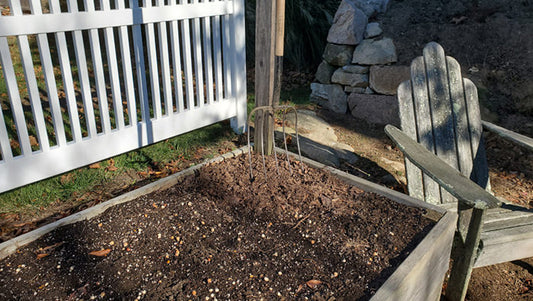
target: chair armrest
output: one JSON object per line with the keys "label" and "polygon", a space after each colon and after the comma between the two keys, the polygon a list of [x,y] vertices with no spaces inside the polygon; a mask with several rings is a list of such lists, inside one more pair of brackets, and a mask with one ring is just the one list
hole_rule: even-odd
{"label": "chair armrest", "polygon": [[391,125],[387,125],[384,130],[390,138],[394,141],[399,148],[410,161],[424,172],[465,205],[472,208],[482,209],[500,207],[502,202],[443,161],[434,154],[418,143],[409,137],[399,129]]}
{"label": "chair armrest", "polygon": [[497,134],[502,137],[507,139],[528,149],[533,151],[533,138],[528,137],[506,129],[486,121],[482,121],[483,127],[487,130]]}

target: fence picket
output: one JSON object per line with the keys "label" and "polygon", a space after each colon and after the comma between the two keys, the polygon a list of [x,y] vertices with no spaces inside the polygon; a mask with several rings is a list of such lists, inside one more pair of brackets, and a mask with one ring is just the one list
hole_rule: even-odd
{"label": "fence picket", "polygon": [[[104,29],[104,35],[107,54],[107,58],[109,70],[109,74],[111,90],[112,99],[114,111],[115,123],[117,129],[121,129],[124,128],[124,119],[122,103],[121,96],[120,81],[119,77],[118,66],[116,55],[116,48],[115,44],[113,28],[108,27]],[[107,1],[102,1],[102,6],[103,10],[107,11],[111,10],[110,4],[109,0],[105,0]]]}
{"label": "fence picket", "polygon": [[[106,89],[106,85],[100,43],[98,29],[89,29],[89,37],[94,74],[99,108],[99,114],[102,127],[102,132],[105,134],[111,131],[110,119]],[[88,12],[95,12],[94,2],[91,0],[84,0],[85,7]]]}
{"label": "fence picket", "polygon": [[[134,48],[136,69],[138,86],[140,87],[138,93],[141,116],[142,116],[140,125],[146,125],[148,130],[150,129],[149,125],[151,124],[150,112],[147,83],[144,60],[143,39],[142,34],[141,25],[133,25],[133,42]],[[141,143],[149,143],[153,142],[153,136],[151,131],[147,131],[146,135],[140,137]],[[137,0],[129,0],[131,9],[139,9],[138,2]]]}
{"label": "fence picket", "polygon": [[[185,87],[187,102],[187,109],[191,110],[194,106],[193,78],[192,67],[191,41],[190,36],[191,35],[190,28],[190,19],[186,19],[181,21],[182,36],[181,34],[184,59],[185,77]],[[181,4],[185,0],[180,0]]]}
{"label": "fence picket", "polygon": [[[81,96],[83,104],[83,112],[85,116],[85,120],[88,138],[97,136],[96,122],[93,105],[92,104],[92,94],[90,85],[88,69],[84,44],[82,32],[79,29],[72,32],[77,66],[78,70],[78,77],[81,90]],[[68,0],[67,3],[69,13],[74,13],[79,11],[77,0]]]}
{"label": "fence picket", "polygon": [[[2,107],[0,104],[0,160],[0,168],[2,162],[10,161],[13,157],[12,152],[10,147],[10,143],[7,130]],[[0,45],[2,44],[1,40],[4,38],[0,38]]]}
{"label": "fence picket", "polygon": [[[70,123],[72,137],[74,142],[79,142],[81,139],[81,129],[77,111],[77,107],[74,86],[69,58],[68,49],[64,32],[59,32],[55,34],[56,42],[60,65],[62,78],[63,78],[63,89],[65,93]],[[50,0],[50,10],[52,14],[58,14],[62,12],[58,0]]]}
{"label": "fence picket", "polygon": [[[197,106],[201,108],[204,104],[204,81],[203,77],[202,56],[202,51],[200,27],[200,22],[199,18],[193,18],[192,21],[192,42],[194,54],[195,68],[196,92]],[[192,4],[198,4],[198,0],[193,0]]]}
{"label": "fence picket", "polygon": [[[46,129],[44,115],[42,109],[41,101],[34,69],[29,42],[27,36],[18,36],[17,38],[19,46],[20,54],[24,72],[26,84],[33,115],[40,148],[43,152],[49,150],[49,142]],[[22,15],[22,10],[19,2],[14,0],[10,0],[10,7],[14,16]],[[9,92],[14,94],[9,98],[15,97],[16,98],[15,102],[20,102],[20,95],[16,83]],[[5,59],[7,66],[13,67],[11,57],[10,53]],[[8,89],[9,87],[9,78],[16,81],[16,78],[14,72],[10,75],[5,77],[6,81],[8,81]],[[7,40],[5,38],[5,45],[0,46],[9,48]],[[15,91],[15,87],[17,87],[16,94]]]}
{"label": "fence picket", "polygon": [[[25,126],[21,129],[20,128],[20,113],[17,114],[18,110],[23,110],[20,106],[20,97],[16,81],[15,72],[14,73],[11,57],[9,51],[8,43],[6,38],[2,37],[0,40],[0,60],[4,74],[8,90],[9,97],[11,101],[11,105],[17,129],[19,132],[19,140],[21,140],[20,134],[20,130],[26,130]],[[6,128],[5,135],[0,136],[1,140],[2,152],[8,160],[12,158],[11,144]],[[31,151],[31,149],[23,148],[22,150],[23,154],[29,154]],[[22,120],[22,124],[24,124],[25,120]],[[13,103],[17,105],[15,108]],[[28,136],[27,131],[26,132],[26,136]]]}
{"label": "fence picket", "polygon": [[[146,45],[148,57],[150,82],[151,82],[151,93],[153,110],[154,114],[154,118],[159,119],[161,116],[161,102],[159,82],[159,76],[157,58],[156,46],[154,30],[154,23],[149,23],[145,25],[146,35],[146,39],[147,45]],[[152,7],[151,0],[143,0],[143,7],[147,8]]]}
{"label": "fence picket", "polygon": [[215,78],[216,94],[216,101],[219,101],[223,99],[223,78],[222,71],[223,73],[222,64],[222,55],[221,38],[220,29],[221,31],[220,23],[221,21],[219,16],[215,16],[213,24],[213,41],[214,41],[213,45],[214,59],[215,60],[214,65]]}
{"label": "fence picket", "polygon": [[[133,79],[133,74],[130,56],[130,47],[128,35],[128,31],[126,26],[119,26],[119,34],[121,53],[122,59],[123,77],[126,79],[124,84],[126,97],[128,118],[130,126],[135,124],[137,121],[137,114],[135,102],[135,91]],[[125,10],[125,0],[116,0],[116,5],[119,10]]]}
{"label": "fence picket", "polygon": [[[41,61],[41,65],[45,76],[45,80],[48,94],[48,100],[52,117],[55,137],[56,137],[56,144],[60,147],[66,145],[66,138],[63,120],[58,95],[53,67],[47,34],[37,34],[37,40]],[[30,1],[32,13],[35,15],[42,15],[42,9],[40,1]]]}
{"label": "fence picket", "polygon": [[[27,128],[22,105],[16,79],[16,78],[8,47],[7,50],[2,49],[1,55],[2,59],[2,66],[4,70],[5,78],[11,102],[11,106],[13,117],[15,123],[18,136],[18,142],[21,148],[22,155],[30,156],[32,152]],[[1,46],[5,46],[7,42],[5,38],[1,38]]]}
{"label": "fence picket", "polygon": [[[160,22],[157,24],[158,28],[160,53],[160,57],[162,70],[162,74],[163,94],[164,98],[163,98],[165,110],[165,115],[169,115],[173,112],[172,99],[172,94],[170,70],[169,62],[168,45],[167,25],[166,22]],[[156,7],[161,7],[165,6],[164,1],[162,0],[157,0]]]}
{"label": "fence picket", "polygon": [[[212,49],[211,26],[210,17],[204,17],[202,21],[203,21],[203,28],[202,32],[203,36],[204,62],[206,78],[206,83],[207,101],[208,105],[214,101],[213,88],[213,72],[212,53]],[[203,2],[209,2],[209,0],[203,0]]]}
{"label": "fence picket", "polygon": [[[227,16],[223,16],[222,24],[223,38],[222,36],[223,50],[223,57],[224,79],[224,85],[225,97],[228,98],[232,95],[231,76],[231,67],[228,63],[231,61],[230,50],[230,45],[231,40],[230,31],[230,17],[226,15]],[[223,1],[228,2],[228,0]]]}
{"label": "fence picket", "polygon": [[178,25],[178,21],[171,21],[170,26],[171,45],[172,51],[172,59],[174,80],[175,98],[177,112],[184,112],[183,86],[181,61],[179,31]]}

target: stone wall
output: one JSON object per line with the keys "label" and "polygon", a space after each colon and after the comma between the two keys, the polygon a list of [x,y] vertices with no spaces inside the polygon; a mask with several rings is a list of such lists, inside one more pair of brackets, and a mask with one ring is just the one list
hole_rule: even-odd
{"label": "stone wall", "polygon": [[377,124],[399,124],[397,100],[395,96],[397,87],[400,82],[409,79],[409,67],[396,65],[397,57],[396,50],[392,39],[383,36],[380,24],[376,22],[370,22],[377,14],[386,12],[390,0],[343,0],[340,4],[327,37],[327,45],[324,51],[323,59],[316,72],[316,82],[311,84],[311,100],[335,112],[342,114],[350,113],[355,117]]}

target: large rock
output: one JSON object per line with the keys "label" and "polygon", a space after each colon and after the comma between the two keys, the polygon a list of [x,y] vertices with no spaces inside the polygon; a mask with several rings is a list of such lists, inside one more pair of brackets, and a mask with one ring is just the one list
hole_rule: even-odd
{"label": "large rock", "polygon": [[334,66],[343,66],[349,64],[352,59],[355,47],[348,45],[339,45],[328,43],[326,46],[323,56],[324,60],[328,63]]}
{"label": "large rock", "polygon": [[331,82],[331,77],[336,69],[338,69],[336,67],[331,65],[325,61],[321,61],[323,62],[318,66],[317,71],[315,75],[315,77],[320,83],[325,84],[330,84]]}
{"label": "large rock", "polygon": [[374,22],[367,24],[366,30],[364,35],[365,39],[370,38],[372,38],[378,36],[383,32],[379,24],[380,23]]}
{"label": "large rock", "polygon": [[353,0],[354,4],[364,12],[369,18],[373,16],[378,13],[382,13],[386,11],[388,7],[388,5],[390,1],[388,0]]}
{"label": "large rock", "polygon": [[348,98],[348,104],[352,115],[357,118],[365,120],[370,123],[382,125],[389,124],[400,126],[400,122],[398,112],[398,103],[396,97],[383,95],[374,95],[351,93]]}
{"label": "large rock", "polygon": [[372,66],[370,69],[370,87],[375,91],[380,94],[392,95],[396,95],[398,85],[402,82],[410,79],[410,68],[407,66]]}
{"label": "large rock", "polygon": [[[298,110],[298,127],[300,142],[301,152],[308,157],[328,165],[339,166],[341,159],[353,164],[358,160],[358,156],[354,154],[354,149],[349,145],[339,142],[334,130],[328,123],[321,118],[317,116],[315,112],[307,110]],[[286,119],[286,133],[291,135],[295,134],[294,126],[295,122],[294,114],[287,114]],[[282,139],[282,133],[278,133],[283,130],[278,127],[276,135]],[[292,139],[292,143],[296,143],[296,139]]]}
{"label": "large rock", "polygon": [[347,111],[348,106],[347,103],[347,95],[344,91],[342,86],[333,84],[329,85],[316,83],[312,83],[311,86],[312,94],[311,92],[310,100],[319,104],[336,113],[345,114]]}
{"label": "large rock", "polygon": [[392,63],[397,61],[397,56],[395,47],[391,38],[384,38],[384,39],[378,40],[367,39],[362,41],[356,48],[353,55],[352,63],[356,64],[369,65],[387,64]]}
{"label": "large rock", "polygon": [[359,44],[363,39],[364,34],[368,20],[367,15],[355,5],[353,1],[349,0],[343,0],[340,5],[336,13],[331,27],[328,33],[327,40],[330,43],[338,44],[355,45]]}
{"label": "large rock", "polygon": [[368,81],[369,79],[367,74],[350,73],[343,70],[343,68],[338,68],[333,74],[331,80],[332,83],[336,83],[347,86],[358,87],[363,87],[361,88],[367,87],[369,83]]}

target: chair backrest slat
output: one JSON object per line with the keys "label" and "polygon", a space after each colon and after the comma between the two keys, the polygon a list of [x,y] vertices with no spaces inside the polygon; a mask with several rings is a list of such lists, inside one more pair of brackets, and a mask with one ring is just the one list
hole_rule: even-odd
{"label": "chair backrest slat", "polygon": [[[456,59],[444,56],[444,51],[440,45],[432,42],[424,47],[423,56],[415,59],[411,65],[411,80],[402,83],[398,88],[399,111],[402,129],[405,133],[441,158],[447,163],[483,187],[488,188],[488,172],[484,148],[481,139],[482,128],[477,97],[476,87],[471,81],[462,78],[460,67]],[[436,183],[406,159],[406,173],[410,196],[435,204],[457,202],[455,198]]]}

